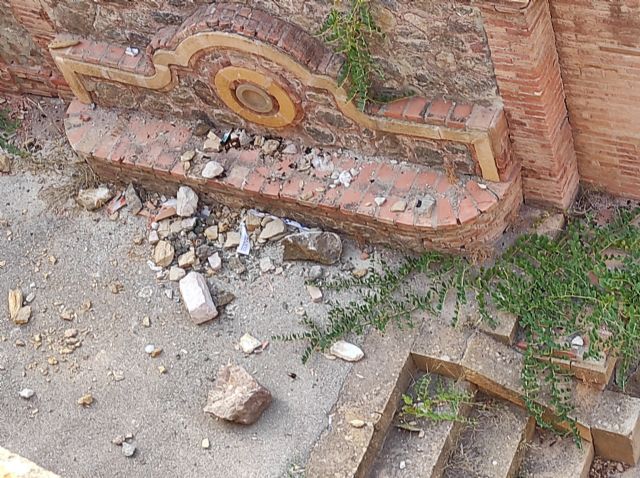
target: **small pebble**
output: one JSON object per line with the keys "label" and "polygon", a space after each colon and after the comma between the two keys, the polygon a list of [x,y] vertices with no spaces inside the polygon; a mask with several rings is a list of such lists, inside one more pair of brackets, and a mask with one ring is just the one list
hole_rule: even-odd
{"label": "small pebble", "polygon": [[122,452],[125,457],[131,457],[135,454],[136,450],[136,449],[135,445],[126,442],[122,442]]}
{"label": "small pebble", "polygon": [[27,388],[23,388],[19,393],[20,397],[27,400],[33,397],[35,393],[34,390]]}

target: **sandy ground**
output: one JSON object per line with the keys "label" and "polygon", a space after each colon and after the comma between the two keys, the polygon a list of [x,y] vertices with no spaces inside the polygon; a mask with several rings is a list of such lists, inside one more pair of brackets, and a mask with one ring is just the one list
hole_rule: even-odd
{"label": "sandy ground", "polygon": [[[20,173],[0,178],[0,295],[0,444],[65,477],[214,477],[218,476],[259,477],[295,476],[290,471],[305,463],[313,443],[329,422],[329,415],[350,365],[316,354],[306,366],[300,363],[303,344],[274,342],[260,355],[245,356],[235,345],[246,331],[261,339],[299,329],[299,307],[318,315],[326,306],[311,303],[304,286],[305,263],[295,263],[283,275],[261,274],[255,266],[241,277],[224,273],[215,285],[238,296],[217,321],[201,326],[193,325],[177,299],[177,285],[158,281],[146,263],[152,250],[145,241],[135,246],[135,237],[146,237],[146,220],[124,213],[117,222],[109,220],[103,212],[92,213],[68,208],[62,215],[53,213],[37,194],[55,178]],[[248,428],[217,421],[202,411],[218,367],[231,361],[242,365],[273,393],[274,401],[258,423]],[[28,325],[17,327],[9,319],[5,298],[10,288],[20,287],[26,296],[33,291],[33,316]],[[136,455],[128,459],[112,441],[114,437],[133,433]],[[70,354],[64,354],[64,330],[77,327],[82,345]],[[274,243],[263,251],[281,265],[280,245]],[[164,349],[159,357],[153,359],[143,351],[148,343]],[[92,406],[83,409],[76,401],[88,392],[96,399]],[[18,396],[22,388],[34,389],[36,396],[26,401]],[[344,255],[359,260],[360,251],[350,243]],[[70,322],[60,318],[65,308],[78,316]],[[124,289],[115,295],[111,289],[114,282],[121,283]],[[82,313],[82,303],[89,300],[92,310]],[[210,440],[210,449],[200,447],[204,437]],[[166,289],[174,289],[174,299],[167,298]],[[143,325],[144,315],[150,318],[150,328]],[[339,268],[326,268],[328,273],[339,273]],[[159,373],[158,366],[165,366],[167,373]]]}

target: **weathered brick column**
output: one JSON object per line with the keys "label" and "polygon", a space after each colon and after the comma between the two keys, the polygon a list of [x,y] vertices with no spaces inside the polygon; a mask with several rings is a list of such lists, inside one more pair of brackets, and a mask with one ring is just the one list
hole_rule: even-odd
{"label": "weathered brick column", "polygon": [[521,161],[525,202],[565,208],[571,204],[577,190],[579,179],[571,128],[569,123],[554,34],[547,0],[502,1],[482,2],[480,6],[500,92],[503,99],[509,125],[515,159]]}

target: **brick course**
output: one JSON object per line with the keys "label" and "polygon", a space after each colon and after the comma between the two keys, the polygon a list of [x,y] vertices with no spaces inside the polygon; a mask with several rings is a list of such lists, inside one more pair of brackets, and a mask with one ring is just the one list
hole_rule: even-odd
{"label": "brick course", "polygon": [[[360,172],[349,188],[330,188],[331,179],[327,177],[312,177],[288,167],[297,157],[277,159],[261,157],[259,150],[231,151],[213,155],[225,168],[225,177],[207,181],[198,175],[203,165],[195,165],[187,174],[178,158],[185,149],[196,148],[198,139],[191,137],[191,126],[178,121],[172,123],[146,117],[142,114],[129,114],[118,118],[116,111],[92,110],[90,106],[74,102],[69,107],[65,124],[68,139],[77,153],[86,158],[100,177],[118,182],[135,181],[150,189],[174,193],[180,184],[188,184],[210,199],[233,206],[259,206],[270,212],[299,220],[305,223],[343,231],[363,240],[393,245],[416,251],[428,249],[462,253],[490,247],[501,235],[517,212],[521,201],[521,182],[518,172],[507,181],[499,183],[480,182],[463,177],[453,183],[443,174],[425,167],[406,163],[397,168],[378,160],[356,160],[346,157],[338,160],[340,170],[358,167]],[[433,210],[424,210],[418,201],[429,196],[437,201]],[[401,200],[408,204],[404,212],[391,212],[392,205]],[[374,198],[383,195],[388,198],[381,208],[375,205]]]}

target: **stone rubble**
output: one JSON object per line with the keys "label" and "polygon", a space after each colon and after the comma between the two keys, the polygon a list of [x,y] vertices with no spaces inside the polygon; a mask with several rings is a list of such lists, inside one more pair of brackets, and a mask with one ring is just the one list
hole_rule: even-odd
{"label": "stone rubble", "polygon": [[254,424],[269,406],[272,400],[271,393],[251,376],[242,366],[229,364],[220,368],[213,389],[209,392],[207,404],[203,411],[221,419],[246,425]]}
{"label": "stone rubble", "polygon": [[342,242],[340,238],[337,234],[329,232],[323,232],[311,231],[292,234],[284,238],[283,243],[284,247],[283,258],[286,261],[300,260],[318,262],[322,264],[329,265],[334,264],[340,260],[342,253]]}
{"label": "stone rubble", "polygon": [[106,204],[113,196],[113,194],[109,188],[102,186],[102,187],[90,189],[82,189],[79,191],[76,199],[79,205],[89,211],[92,211],[100,208]]}
{"label": "stone rubble", "polygon": [[261,148],[262,153],[266,155],[271,155],[275,154],[280,146],[280,141],[274,139],[270,139],[265,141]]}
{"label": "stone rubble", "polygon": [[130,183],[124,193],[126,202],[130,212],[135,215],[139,213],[143,208],[143,204],[134,187],[133,184]]}
{"label": "stone rubble", "polygon": [[1,148],[0,150],[0,173],[7,174],[11,173],[11,168],[12,164],[11,159],[8,154],[6,154]]}
{"label": "stone rubble", "polygon": [[19,392],[19,396],[24,399],[27,400],[31,399],[35,394],[35,391],[29,388],[24,388]]}
{"label": "stone rubble", "polygon": [[306,288],[309,294],[309,295],[314,303],[318,303],[322,301],[323,297],[322,291],[316,286],[312,285],[306,285]]}
{"label": "stone rubble", "polygon": [[240,339],[239,343],[240,347],[244,353],[248,355],[252,353],[257,349],[262,346],[262,342],[257,339],[251,335],[246,332]]}
{"label": "stone rubble", "polygon": [[341,340],[336,342],[330,347],[329,352],[333,355],[343,360],[350,362],[356,362],[360,360],[364,357],[364,352],[357,346],[345,341]]}
{"label": "stone rubble", "polygon": [[286,232],[286,225],[280,218],[275,218],[267,223],[263,229],[259,236],[259,240],[267,241],[268,240],[274,240]]}
{"label": "stone rubble", "polygon": [[224,170],[223,166],[218,163],[219,162],[213,161],[209,161],[203,169],[201,174],[203,178],[210,179],[216,178],[223,174]]}
{"label": "stone rubble", "polygon": [[134,456],[134,455],[136,451],[136,446],[125,441],[126,442],[122,442],[122,452],[124,456],[129,458]]}
{"label": "stone rubble", "polygon": [[218,316],[218,312],[211,296],[206,280],[201,274],[192,271],[179,281],[179,287],[182,299],[192,320],[198,325],[209,321]]}
{"label": "stone rubble", "polygon": [[184,277],[186,276],[186,272],[183,268],[176,266],[172,266],[169,271],[169,280],[173,282],[175,282],[179,281]]}
{"label": "stone rubble", "polygon": [[222,151],[222,141],[212,130],[207,134],[207,138],[203,145],[203,150],[206,152],[214,152],[216,153]]}
{"label": "stone rubble", "polygon": [[176,214],[182,217],[188,217],[192,216],[196,213],[198,204],[198,197],[196,193],[190,187],[186,186],[181,186],[178,191],[177,196],[176,210]]}
{"label": "stone rubble", "polygon": [[169,241],[162,240],[157,243],[154,250],[154,261],[157,266],[161,267],[165,267],[169,266],[172,262],[174,258],[175,252],[173,245]]}

